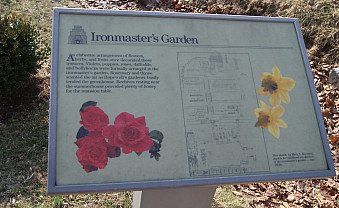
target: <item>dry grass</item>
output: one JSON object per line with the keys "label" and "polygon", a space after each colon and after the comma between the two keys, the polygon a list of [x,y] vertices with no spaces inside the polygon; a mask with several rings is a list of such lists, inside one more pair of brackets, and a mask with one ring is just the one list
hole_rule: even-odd
{"label": "dry grass", "polygon": [[130,207],[132,200],[132,193],[128,192],[99,194],[85,194],[61,196],[47,196],[46,192],[47,180],[47,162],[48,130],[48,103],[45,99],[38,101],[34,101],[33,107],[29,108],[24,111],[15,113],[11,118],[0,124],[0,133],[1,137],[0,142],[1,149],[0,154],[0,207],[81,207],[85,206],[92,207]]}
{"label": "dry grass", "polygon": [[249,203],[250,199],[248,198],[245,199],[237,197],[237,196],[232,193],[232,189],[233,190],[231,186],[221,186],[216,189],[216,191],[211,208],[246,208],[251,207]]}
{"label": "dry grass", "polygon": [[309,54],[308,54],[311,61],[315,61],[317,63],[325,63],[333,65],[338,63],[339,45],[339,11],[337,1],[331,0],[311,0],[301,1],[293,0],[290,6],[284,13],[284,15],[292,17],[299,18],[306,46],[308,50]]}
{"label": "dry grass", "polygon": [[[0,109],[2,108],[0,119],[0,207],[81,207],[85,206],[92,207],[130,207],[132,200],[132,192],[97,194],[85,194],[61,196],[47,196],[46,192],[47,180],[47,168],[48,126],[49,122],[48,107],[50,68],[50,57],[29,84],[23,87],[25,93],[21,93],[11,99],[5,103],[1,102]],[[13,12],[22,17],[31,19],[31,22],[38,26],[43,42],[51,43],[52,17],[52,7],[79,7],[71,1],[59,0],[61,1],[15,0],[0,0],[0,10],[1,14]]]}

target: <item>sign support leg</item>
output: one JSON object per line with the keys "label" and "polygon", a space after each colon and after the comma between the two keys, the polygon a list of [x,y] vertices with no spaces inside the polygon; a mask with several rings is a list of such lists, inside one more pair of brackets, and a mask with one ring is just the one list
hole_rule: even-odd
{"label": "sign support leg", "polygon": [[210,208],[217,186],[205,186],[203,187],[186,187],[163,189],[158,189],[139,191],[134,191],[133,196],[133,203],[132,208],[174,208],[172,207],[179,208]]}

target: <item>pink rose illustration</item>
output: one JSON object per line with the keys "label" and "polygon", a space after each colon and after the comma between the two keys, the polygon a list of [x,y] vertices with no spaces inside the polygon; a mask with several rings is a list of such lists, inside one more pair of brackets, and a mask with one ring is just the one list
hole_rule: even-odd
{"label": "pink rose illustration", "polygon": [[102,133],[108,140],[108,143],[114,146],[122,147],[122,153],[128,154],[133,151],[138,153],[146,151],[150,149],[153,144],[153,140],[148,136],[150,128],[146,127],[145,117],[143,116],[135,119],[133,115],[126,112],[121,113],[115,118],[114,125],[109,126],[105,127]]}
{"label": "pink rose illustration", "polygon": [[89,131],[100,131],[109,124],[109,119],[107,115],[105,114],[103,110],[102,111],[99,107],[93,106],[91,106],[86,108],[82,111],[80,111],[81,120],[80,122],[84,127],[86,129]]}

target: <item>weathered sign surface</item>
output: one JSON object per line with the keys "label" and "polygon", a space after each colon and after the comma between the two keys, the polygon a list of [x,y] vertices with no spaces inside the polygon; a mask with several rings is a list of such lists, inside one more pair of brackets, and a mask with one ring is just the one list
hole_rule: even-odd
{"label": "weathered sign surface", "polygon": [[214,15],[63,9],[54,9],[50,132],[48,193],[61,193],[137,189],[281,180],[333,176],[335,173],[302,37],[297,19]]}

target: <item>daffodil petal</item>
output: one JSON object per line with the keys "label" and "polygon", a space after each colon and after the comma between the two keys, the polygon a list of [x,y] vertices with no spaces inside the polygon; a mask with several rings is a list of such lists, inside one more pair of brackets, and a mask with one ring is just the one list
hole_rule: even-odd
{"label": "daffodil petal", "polygon": [[284,77],[280,80],[280,81],[278,85],[278,88],[287,90],[288,91],[292,90],[295,86],[295,82],[292,78]]}
{"label": "daffodil petal", "polygon": [[287,128],[288,127],[286,123],[281,119],[279,119],[281,118],[277,119],[273,122],[276,124],[280,127],[283,128]]}
{"label": "daffodil petal", "polygon": [[260,107],[263,108],[264,111],[269,112],[271,110],[270,106],[265,103],[264,101],[260,100],[259,103]]}
{"label": "daffodil petal", "polygon": [[267,72],[263,72],[261,75],[261,81],[263,81],[263,80],[268,78],[266,77],[272,76],[272,74]]}
{"label": "daffodil petal", "polygon": [[255,116],[258,118],[259,118],[259,113],[263,110],[260,108],[256,108],[254,111]]}
{"label": "daffodil petal", "polygon": [[281,99],[284,103],[289,104],[290,102],[290,97],[288,91],[284,90],[280,90],[279,93]]}
{"label": "daffodil petal", "polygon": [[256,93],[262,96],[270,95],[270,92],[268,91],[264,91],[264,88],[261,88],[257,90]]}
{"label": "daffodil petal", "polygon": [[282,77],[281,73],[277,66],[274,66],[272,69],[273,76],[276,80],[280,80]]}
{"label": "daffodil petal", "polygon": [[280,104],[281,100],[279,94],[277,93],[273,93],[270,98],[269,101],[272,106],[276,106]]}
{"label": "daffodil petal", "polygon": [[280,106],[273,107],[271,113],[271,117],[275,120],[280,118],[283,114],[285,109],[283,108],[285,107],[283,107],[279,105]]}
{"label": "daffodil petal", "polygon": [[269,125],[268,128],[268,130],[274,137],[279,138],[280,136],[280,130],[278,126],[274,125]]}

